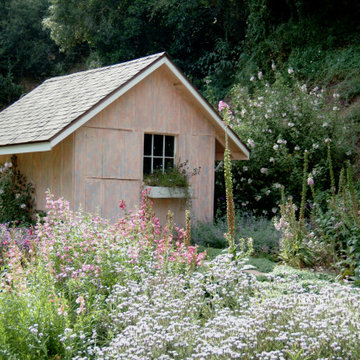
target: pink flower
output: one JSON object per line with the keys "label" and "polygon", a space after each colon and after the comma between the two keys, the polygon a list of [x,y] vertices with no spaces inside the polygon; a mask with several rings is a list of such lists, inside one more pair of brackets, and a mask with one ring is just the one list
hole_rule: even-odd
{"label": "pink flower", "polygon": [[119,205],[120,209],[124,210],[126,207],[126,202],[124,200],[120,200],[119,203]]}
{"label": "pink flower", "polygon": [[314,181],[312,176],[310,174],[307,180],[307,184],[310,186],[313,186],[314,185]]}
{"label": "pink flower", "polygon": [[228,113],[231,114],[232,114],[232,110],[231,112],[229,105],[223,101],[221,100],[218,105],[218,108],[219,112],[222,112],[224,108],[228,109]]}

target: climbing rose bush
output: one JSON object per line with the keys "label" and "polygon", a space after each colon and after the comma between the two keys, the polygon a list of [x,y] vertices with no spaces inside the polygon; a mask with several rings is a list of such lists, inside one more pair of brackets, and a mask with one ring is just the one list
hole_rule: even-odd
{"label": "climbing rose bush", "polygon": [[[267,83],[264,75],[253,77],[253,81],[256,85],[252,92],[238,85],[233,88],[231,98],[231,108],[233,115],[230,123],[232,128],[247,145],[251,152],[250,160],[234,162],[233,170],[234,186],[234,198],[236,206],[244,210],[250,210],[262,215],[271,216],[278,213],[280,200],[280,189],[284,184],[288,196],[292,196],[296,205],[300,201],[303,158],[304,150],[309,151],[309,168],[313,169],[313,178],[319,190],[325,190],[329,188],[327,173],[327,143],[331,143],[335,167],[335,174],[339,172],[344,161],[352,158],[353,136],[352,125],[343,122],[339,112],[341,105],[337,94],[329,95],[317,87],[311,88],[299,83],[294,79],[292,71],[285,75],[278,73],[274,71],[275,81],[271,84]],[[223,181],[220,170],[217,177],[217,185],[220,190],[218,196],[224,196]]]}

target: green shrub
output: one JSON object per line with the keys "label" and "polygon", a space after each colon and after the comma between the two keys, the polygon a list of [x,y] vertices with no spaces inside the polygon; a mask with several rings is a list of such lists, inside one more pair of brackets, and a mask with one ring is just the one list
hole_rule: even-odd
{"label": "green shrub", "polygon": [[201,246],[214,248],[223,249],[227,247],[227,242],[224,235],[227,229],[226,222],[222,221],[216,222],[199,222],[192,226],[191,232],[191,236],[193,243]]}
{"label": "green shrub", "polygon": [[[331,189],[325,195],[325,202],[322,207],[319,200],[324,194],[316,191],[313,177],[311,173],[307,173],[307,158],[305,157],[303,186],[301,207],[298,216],[293,202],[284,198],[281,207],[281,219],[275,221],[275,227],[283,233],[280,244],[280,256],[284,262],[293,266],[311,265],[322,266],[336,270],[341,277],[349,276],[360,285],[360,189],[354,186],[352,168],[348,161],[346,170],[342,168],[337,186],[334,177],[330,152],[330,144],[328,144],[328,159]],[[309,186],[313,197],[308,203],[308,210],[309,218],[305,219],[305,201],[308,191]]]}
{"label": "green shrub", "polygon": [[32,184],[28,182],[25,176],[20,173],[17,166],[17,160],[16,156],[12,156],[11,162],[7,162],[0,167],[0,223],[7,223],[11,224],[13,223],[25,225],[29,225],[34,223],[35,217],[34,201],[33,197],[35,190]]}
{"label": "green shrub", "polygon": [[279,234],[274,227],[272,221],[263,216],[256,216],[250,213],[244,213],[238,216],[236,220],[237,226],[237,231],[239,232],[240,236],[245,238],[252,237],[253,241],[254,254],[257,255],[265,254],[276,258],[279,250],[279,242],[280,238]]}
{"label": "green shrub", "polygon": [[[260,216],[255,216],[249,213],[239,213],[235,218],[235,232],[236,238],[253,238],[253,247],[255,255],[264,254],[275,257],[278,252],[280,235],[279,234],[274,227],[271,221],[264,217]],[[192,226],[192,239],[194,243],[206,247],[218,248],[220,249],[225,248],[227,244],[224,234],[227,229],[226,221],[223,219],[219,219],[215,222],[209,222],[207,223],[199,222]]]}
{"label": "green shrub", "polygon": [[[313,241],[325,245],[325,248],[331,248],[330,255],[332,255],[333,266],[337,268],[343,276],[349,275],[360,285],[360,189],[355,189],[353,182],[353,178],[351,166],[352,165],[348,164],[346,170],[341,171],[337,194],[334,190],[327,200],[328,207],[324,210],[315,206],[312,212],[312,222],[313,230],[311,234]],[[324,254],[321,251],[319,257]]]}

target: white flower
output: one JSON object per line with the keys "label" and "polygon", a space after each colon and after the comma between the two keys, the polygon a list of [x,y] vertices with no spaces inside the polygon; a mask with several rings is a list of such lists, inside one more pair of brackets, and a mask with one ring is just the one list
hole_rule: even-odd
{"label": "white flower", "polygon": [[270,157],[269,161],[272,163],[276,160],[272,157]]}
{"label": "white flower", "polygon": [[255,143],[254,140],[253,140],[249,138],[248,140],[247,138],[247,143],[250,147],[254,148],[255,147]]}
{"label": "white flower", "polygon": [[351,151],[351,150],[345,153],[347,154],[345,155],[350,156],[352,152]]}
{"label": "white flower", "polygon": [[327,138],[323,141],[326,143],[332,142],[331,141],[331,139]]}
{"label": "white flower", "polygon": [[292,122],[289,122],[288,125],[289,127],[293,127],[296,125]]}
{"label": "white flower", "polygon": [[334,106],[333,109],[333,111],[338,111],[340,109],[336,106]]}
{"label": "white flower", "polygon": [[247,112],[247,110],[246,109],[242,109],[241,114],[242,118]]}
{"label": "white flower", "polygon": [[278,209],[274,207],[273,209],[272,207],[272,212],[275,214],[278,210]]}
{"label": "white flower", "polygon": [[339,98],[340,96],[340,94],[336,93],[334,93],[333,96],[333,98]]}
{"label": "white flower", "polygon": [[266,193],[266,195],[269,195],[271,192],[271,190],[267,190]]}
{"label": "white flower", "polygon": [[17,199],[21,196],[18,192],[16,195],[15,195],[16,200]]}
{"label": "white flower", "polygon": [[2,189],[0,189],[0,194],[1,196],[4,192],[4,190]]}
{"label": "white flower", "polygon": [[319,145],[317,144],[312,144],[312,146],[314,149],[318,149],[319,147]]}
{"label": "white flower", "polygon": [[21,204],[20,207],[22,209],[23,209],[27,206],[25,204]]}
{"label": "white flower", "polygon": [[262,71],[259,71],[257,75],[258,75],[258,79],[261,80],[262,80],[263,76],[263,75]]}
{"label": "white flower", "polygon": [[322,127],[327,127],[330,125],[326,122],[325,121],[322,125]]}
{"label": "white flower", "polygon": [[252,82],[256,79],[255,78],[253,75],[250,79],[251,83]]}
{"label": "white flower", "polygon": [[252,183],[252,179],[250,177],[248,180],[248,184],[251,184]]}
{"label": "white flower", "polygon": [[270,129],[267,131],[270,133],[272,133],[272,130]]}
{"label": "white flower", "polygon": [[261,196],[259,195],[255,197],[255,200],[258,201],[261,199]]}
{"label": "white flower", "polygon": [[247,166],[243,166],[243,171],[246,171],[244,172],[248,171],[248,167]]}
{"label": "white flower", "polygon": [[283,140],[282,139],[278,139],[277,142],[278,144],[282,144],[283,142]]}
{"label": "white flower", "polygon": [[271,67],[274,72],[276,70],[276,66],[275,63],[272,63]]}
{"label": "white flower", "polygon": [[286,113],[282,113],[282,117],[286,118],[285,117],[288,115]]}
{"label": "white flower", "polygon": [[279,147],[276,143],[273,147],[274,150],[277,151]]}
{"label": "white flower", "polygon": [[267,168],[261,168],[260,171],[262,174],[267,174],[268,170]]}
{"label": "white flower", "polygon": [[296,150],[294,151],[299,151],[300,149],[300,148],[297,144],[294,149]]}
{"label": "white flower", "polygon": [[289,68],[288,70],[288,74],[293,74],[294,73],[294,69],[293,68]]}
{"label": "white flower", "polygon": [[275,188],[281,188],[282,185],[278,183],[276,183],[272,186]]}

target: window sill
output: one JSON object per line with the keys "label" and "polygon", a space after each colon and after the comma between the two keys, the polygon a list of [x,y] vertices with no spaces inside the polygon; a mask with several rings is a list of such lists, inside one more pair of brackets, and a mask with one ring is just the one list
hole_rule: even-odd
{"label": "window sill", "polygon": [[190,186],[189,188],[183,187],[169,187],[149,186],[145,186],[144,189],[148,191],[149,195],[148,193],[149,198],[156,198],[160,199],[175,198],[179,199],[192,197],[192,190]]}

